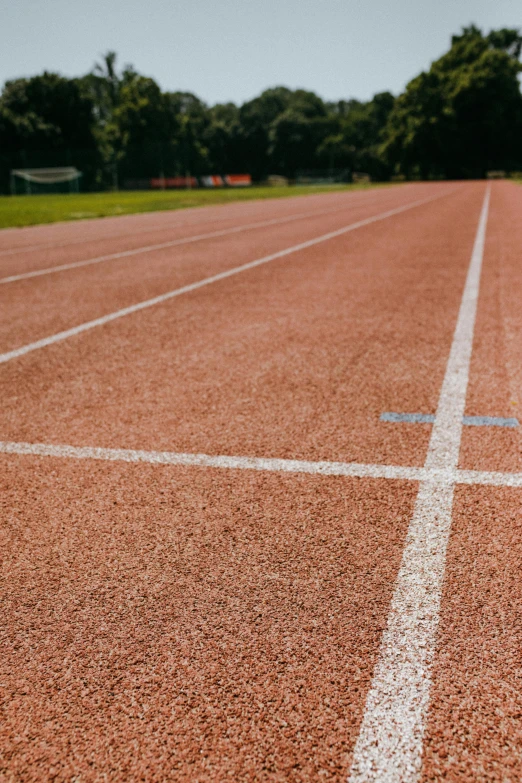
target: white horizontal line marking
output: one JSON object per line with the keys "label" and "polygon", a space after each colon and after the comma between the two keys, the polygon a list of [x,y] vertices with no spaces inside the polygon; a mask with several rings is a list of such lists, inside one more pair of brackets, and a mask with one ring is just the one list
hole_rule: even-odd
{"label": "white horizontal line marking", "polygon": [[476,484],[493,486],[518,487],[522,487],[522,473],[514,473],[491,471],[457,470],[455,482],[461,484]]}
{"label": "white horizontal line marking", "polygon": [[449,194],[446,192],[429,198],[415,201],[356,222],[277,252],[227,270],[144,301],[132,305],[23,346],[0,355],[0,363],[4,363],[34,351],[62,341],[99,326],[102,326],[112,321],[165,302],[173,298],[225,279],[275,260],[341,236],[347,233],[385,219],[430,202]]}
{"label": "white horizontal line marking", "polygon": [[392,480],[425,481],[432,483],[443,482],[453,482],[461,484],[476,484],[513,487],[522,487],[522,473],[512,473],[433,469],[419,467],[358,463],[354,462],[314,461],[189,453],[106,448],[21,442],[0,442],[0,453],[9,454],[78,459],[89,459],[162,465],[205,467],[224,469],[254,470],[272,472],[302,473],[329,476],[340,476],[356,478],[380,478]]}

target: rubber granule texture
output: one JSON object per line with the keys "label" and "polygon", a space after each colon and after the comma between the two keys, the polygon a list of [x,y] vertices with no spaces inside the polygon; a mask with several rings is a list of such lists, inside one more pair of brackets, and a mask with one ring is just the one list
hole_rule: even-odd
{"label": "rubber granule texture", "polygon": [[368,480],[349,480],[89,463],[4,457],[2,591],[4,598],[2,642],[2,707],[0,772],[9,780],[96,781],[100,780],[271,781],[345,780],[400,559],[415,492],[413,484]]}
{"label": "rubber granule texture", "polygon": [[453,781],[461,783],[516,783],[522,779],[522,587],[521,573],[522,555],[522,497],[519,490],[461,487],[456,490],[453,527],[447,558],[446,578],[439,632],[439,641],[434,668],[431,706],[425,742],[424,781]]}

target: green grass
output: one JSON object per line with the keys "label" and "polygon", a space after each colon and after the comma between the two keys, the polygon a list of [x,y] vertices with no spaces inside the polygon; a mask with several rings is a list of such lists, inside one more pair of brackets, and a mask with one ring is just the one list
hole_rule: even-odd
{"label": "green grass", "polygon": [[329,185],[281,187],[257,187],[232,189],[177,191],[130,191],[102,193],[37,195],[31,196],[0,196],[0,228],[24,226],[62,221],[73,220],[155,211],[170,210],[258,199],[278,198],[334,191],[360,190],[376,185]]}

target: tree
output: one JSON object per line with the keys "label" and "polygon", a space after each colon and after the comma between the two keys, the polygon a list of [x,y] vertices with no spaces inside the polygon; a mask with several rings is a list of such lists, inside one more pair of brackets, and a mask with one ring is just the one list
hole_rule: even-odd
{"label": "tree", "polygon": [[175,107],[167,94],[163,94],[156,82],[152,79],[127,71],[120,86],[119,93],[119,102],[113,116],[114,122],[118,129],[122,145],[122,153],[119,168],[122,177],[135,178],[147,178],[151,176],[162,176],[166,173],[177,173],[177,167],[180,155],[180,120]]}
{"label": "tree", "polygon": [[408,84],[404,93],[397,99],[388,119],[381,152],[398,173],[428,177],[482,177],[488,169],[509,169],[519,167],[521,154],[519,141],[522,130],[522,99],[518,78],[521,68],[519,61],[522,39],[518,31],[506,29],[483,34],[477,27],[463,28],[461,35],[453,36],[450,50],[432,65],[428,73],[422,73]]}
{"label": "tree", "polygon": [[117,56],[115,52],[109,51],[103,55],[101,63],[95,63],[91,72],[84,77],[82,81],[85,94],[89,96],[94,106],[94,111],[96,119],[96,134],[98,145],[103,162],[100,179],[100,185],[112,185],[113,189],[118,189],[118,165],[124,155],[125,140],[123,136],[116,117],[116,113],[120,103],[120,94],[122,82],[131,79],[134,74],[132,67],[128,65],[122,74],[118,73],[116,65]]}
{"label": "tree", "polygon": [[284,87],[276,87],[265,91],[257,98],[244,104],[239,111],[238,145],[244,169],[251,172],[256,179],[262,179],[272,172],[293,176],[298,168],[313,168],[317,163],[317,149],[322,139],[331,129],[328,119],[327,107],[320,97],[312,92],[300,89],[293,91]]}
{"label": "tree", "polygon": [[326,117],[316,118],[307,117],[295,107],[291,107],[276,118],[269,128],[269,156],[273,170],[290,177],[295,177],[299,170],[316,168],[319,164],[318,150],[322,141],[328,134],[329,130],[333,130],[332,124]]}
{"label": "tree", "polygon": [[363,102],[356,100],[342,101],[328,104],[329,116],[334,121],[334,130],[320,142],[317,155],[325,168],[345,168],[349,170],[367,172],[373,179],[386,179],[389,173],[388,168],[380,156],[379,148],[382,143],[382,132],[394,103],[394,97],[390,92],[376,94],[371,101]]}
{"label": "tree", "polygon": [[240,120],[238,107],[232,103],[218,104],[208,110],[208,124],[204,133],[203,140],[208,152],[208,163],[211,171],[217,172],[240,173],[245,170],[239,147]]}
{"label": "tree", "polygon": [[266,90],[258,97],[243,104],[239,110],[239,119],[240,127],[238,141],[240,158],[244,163],[245,170],[250,172],[256,180],[262,179],[271,173],[270,146],[269,132],[271,124],[285,111],[289,108],[292,91],[284,87],[277,87]]}
{"label": "tree", "polygon": [[204,140],[210,123],[208,108],[204,102],[190,92],[176,92],[166,94],[170,109],[178,118],[179,126],[179,147],[180,151],[179,160],[180,173],[202,174],[209,173],[209,152]]}
{"label": "tree", "polygon": [[9,169],[19,167],[39,167],[75,165],[83,171],[86,185],[94,183],[96,167],[99,161],[95,131],[94,105],[90,98],[84,94],[80,80],[65,78],[57,74],[45,72],[38,76],[13,80],[6,83],[0,98],[0,174],[3,190],[7,187]]}
{"label": "tree", "polygon": [[0,110],[2,115],[4,131],[8,136],[4,136],[3,141],[16,147],[37,150],[42,147],[65,148],[94,146],[93,129],[94,125],[93,104],[82,92],[77,80],[65,78],[53,73],[45,72],[40,76],[6,82],[0,101]]}
{"label": "tree", "polygon": [[472,24],[451,38],[450,50],[412,80],[397,99],[386,91],[365,102],[352,99],[326,103],[312,91],[276,86],[238,107],[233,102],[210,107],[190,92],[163,92],[153,79],[139,74],[129,64],[120,70],[115,52],[107,51],[86,76],[75,80],[48,73],[7,82],[0,98],[0,188],[7,189],[9,168],[45,165],[77,165],[84,173],[81,186],[91,188],[117,187],[118,181],[184,174],[249,173],[258,181],[273,173],[293,177],[302,169],[342,169],[367,172],[373,179],[386,179],[394,173],[416,178],[479,177],[489,169],[522,170],[522,99],[519,82],[522,36],[518,30],[506,28],[484,33]]}

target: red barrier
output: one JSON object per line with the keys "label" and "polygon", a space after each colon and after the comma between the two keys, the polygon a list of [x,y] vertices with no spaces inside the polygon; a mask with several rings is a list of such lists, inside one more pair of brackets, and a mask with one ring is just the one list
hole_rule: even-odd
{"label": "red barrier", "polygon": [[250,174],[237,174],[233,175],[225,175],[225,181],[228,186],[235,187],[241,187],[250,186],[252,183],[252,179]]}
{"label": "red barrier", "polygon": [[225,185],[229,187],[244,187],[252,185],[251,175],[247,174],[224,175],[207,175],[199,178],[199,184],[197,177],[188,177],[184,176],[151,178],[149,182],[152,189],[189,188],[197,188],[200,183],[204,187],[224,187]]}

